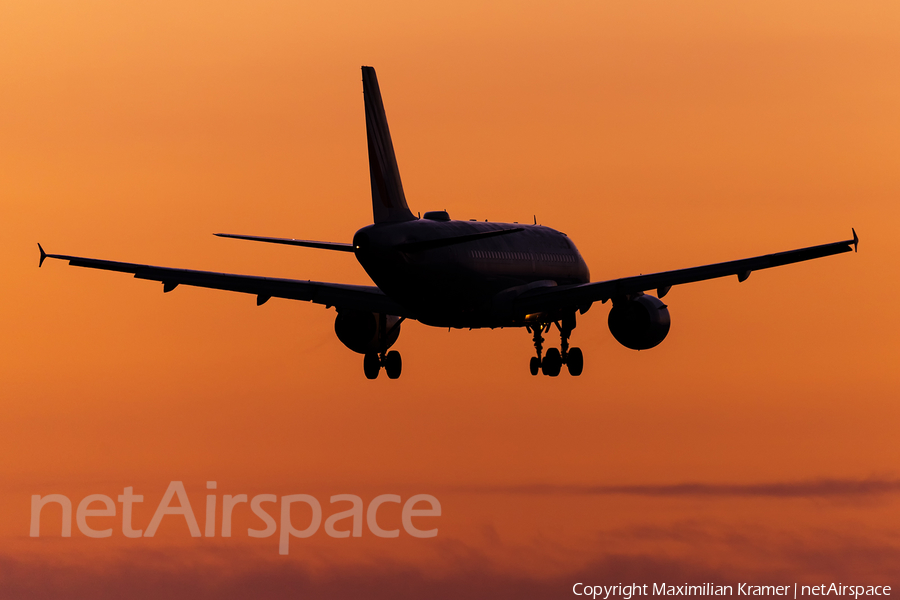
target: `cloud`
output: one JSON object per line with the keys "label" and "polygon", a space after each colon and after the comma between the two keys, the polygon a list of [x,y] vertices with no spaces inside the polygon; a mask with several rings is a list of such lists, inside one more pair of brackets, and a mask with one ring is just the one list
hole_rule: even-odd
{"label": "cloud", "polygon": [[[49,598],[105,600],[114,598],[188,600],[212,598],[218,600],[257,599],[402,600],[408,598],[490,600],[543,600],[572,597],[572,585],[579,582],[594,585],[624,583],[704,583],[735,584],[740,581],[764,584],[801,582],[824,583],[832,582],[898,585],[899,546],[850,535],[818,534],[794,539],[753,530],[740,532],[745,539],[724,553],[700,542],[679,556],[650,551],[628,554],[602,542],[585,549],[586,560],[541,577],[525,569],[499,568],[491,556],[476,548],[452,549],[452,569],[438,562],[416,565],[376,559],[369,563],[311,565],[303,559],[259,556],[243,548],[207,550],[150,551],[138,548],[105,561],[92,560],[84,566],[64,565],[47,559],[31,560],[0,555],[0,595],[6,600]],[[733,537],[734,532],[719,531],[719,542]],[[681,537],[683,532],[673,531],[671,536]]]}
{"label": "cloud", "polygon": [[620,580],[657,581],[659,577],[708,581],[725,574],[682,561],[641,556],[636,557],[610,556],[590,565],[579,574],[566,574],[548,578],[534,578],[525,573],[506,573],[494,571],[475,560],[446,576],[432,577],[425,570],[394,564],[337,567],[315,572],[296,562],[268,561],[227,569],[219,565],[198,565],[142,566],[142,561],[109,564],[103,571],[0,559],[0,582],[5,600],[52,598],[103,600],[117,598],[136,600],[165,598],[172,600],[214,598],[218,600],[256,599],[261,600],[302,599],[357,600],[401,600],[407,598],[493,600],[541,600],[572,597],[572,585],[579,582],[607,583]]}
{"label": "cloud", "polygon": [[674,484],[604,485],[555,484],[536,484],[455,488],[459,491],[483,493],[585,495],[630,495],[650,497],[675,497],[679,496],[712,497],[808,498],[858,498],[900,493],[900,479],[869,479],[861,480],[847,479],[825,479],[805,481],[740,484],[678,483]]}
{"label": "cloud", "polygon": [[[68,545],[79,540],[47,539],[46,553],[33,558],[0,554],[0,596],[5,600],[64,597],[68,600],[149,599],[334,599],[402,600],[407,598],[491,600],[541,600],[572,597],[572,585],[579,582],[595,585],[625,583],[791,583],[899,584],[900,545],[891,529],[895,522],[866,526],[863,520],[832,512],[836,520],[816,518],[812,526],[787,527],[778,512],[744,514],[728,523],[712,515],[690,512],[687,518],[621,524],[566,541],[542,538],[513,541],[489,522],[472,539],[442,538],[426,552],[411,558],[386,559],[373,553],[355,554],[356,560],[332,552],[282,557],[242,545],[211,547],[178,547],[168,550],[121,546],[114,552],[99,554],[88,545]],[[870,478],[863,480],[830,480],[752,484],[696,484],[613,486],[540,485],[467,488],[467,492],[524,494],[627,495],[654,498],[871,498],[900,492],[900,480]],[[548,565],[537,573],[529,566]]]}

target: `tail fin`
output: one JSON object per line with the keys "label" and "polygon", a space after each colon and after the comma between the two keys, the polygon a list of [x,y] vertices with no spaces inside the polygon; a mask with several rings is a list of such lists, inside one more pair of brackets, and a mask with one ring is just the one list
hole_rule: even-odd
{"label": "tail fin", "polygon": [[404,194],[384,108],[374,68],[363,66],[362,70],[371,185],[372,191],[373,215],[375,223],[408,221],[416,219],[409,209]]}

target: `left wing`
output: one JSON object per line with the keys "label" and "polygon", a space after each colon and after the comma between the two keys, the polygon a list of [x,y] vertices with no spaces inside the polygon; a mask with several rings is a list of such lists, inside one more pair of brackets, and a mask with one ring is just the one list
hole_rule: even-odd
{"label": "left wing", "polygon": [[39,244],[41,266],[46,258],[68,260],[69,265],[134,274],[134,278],[163,282],[163,292],[169,292],[179,285],[185,285],[245,293],[257,296],[257,305],[261,305],[273,297],[313,302],[325,306],[383,313],[414,319],[413,314],[389,298],[377,287],[251,276],[172,268],[54,254],[47,254]]}
{"label": "left wing", "polygon": [[658,273],[585,284],[543,288],[536,289],[533,293],[521,296],[514,301],[515,310],[526,314],[565,309],[586,309],[595,301],[605,301],[656,289],[659,298],[665,296],[672,286],[734,275],[742,282],[754,271],[857,250],[859,239],[853,229],[853,239],[756,257]]}

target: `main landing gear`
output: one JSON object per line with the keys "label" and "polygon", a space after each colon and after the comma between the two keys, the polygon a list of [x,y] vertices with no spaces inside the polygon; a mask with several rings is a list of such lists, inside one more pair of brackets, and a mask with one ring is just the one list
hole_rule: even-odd
{"label": "main landing gear", "polygon": [[[381,313],[375,315],[377,320],[374,332],[370,329],[371,321],[364,323],[364,342],[359,350],[365,351],[363,365],[365,377],[371,380],[376,379],[383,367],[389,379],[396,379],[400,377],[402,369],[401,354],[397,351],[388,351],[389,347],[396,341],[399,334],[399,327],[406,317],[390,317],[385,314]],[[374,333],[373,337],[368,337]]]}
{"label": "main landing gear", "polygon": [[[533,325],[526,328],[533,334],[533,340],[537,356],[530,358],[530,372],[535,377],[540,370],[546,376],[555,377],[560,374],[562,366],[565,365],[572,376],[579,376],[583,371],[583,353],[579,347],[569,348],[568,340],[575,326],[575,312],[559,321]],[[548,332],[554,323],[559,330],[561,338],[560,349],[550,348],[542,358],[542,344],[544,340],[542,334]]]}
{"label": "main landing gear", "polygon": [[363,366],[365,375],[368,379],[377,379],[382,366],[390,379],[398,379],[402,370],[402,361],[399,351],[391,351],[386,353],[369,353],[364,356],[364,362]]}

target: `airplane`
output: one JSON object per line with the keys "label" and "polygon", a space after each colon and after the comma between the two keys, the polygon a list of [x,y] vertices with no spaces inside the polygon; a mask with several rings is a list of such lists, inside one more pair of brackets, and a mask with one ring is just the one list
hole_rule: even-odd
{"label": "airplane", "polygon": [[[453,220],[445,210],[429,211],[420,217],[412,213],[406,201],[375,69],[364,65],[362,72],[373,216],[373,223],[358,230],[350,243],[327,242],[218,233],[220,237],[352,253],[376,285],[370,286],[273,278],[162,267],[47,253],[39,243],[41,267],[47,258],[66,260],[73,266],[130,273],[136,278],[161,282],[166,293],[181,285],[219,289],[255,295],[258,306],[274,297],[312,302],[337,310],[334,327],[337,338],[350,350],[363,355],[363,372],[368,379],[376,379],[383,368],[390,379],[399,378],[403,366],[399,351],[392,350],[405,320],[414,320],[432,327],[469,328],[521,327],[531,334],[535,352],[529,361],[530,374],[558,377],[564,364],[572,377],[583,374],[584,358],[580,348],[568,346],[578,314],[584,315],[595,302],[612,302],[607,324],[614,338],[625,347],[636,350],[652,349],[665,339],[671,326],[668,306],[661,300],[673,286],[734,275],[742,282],[758,270],[858,250],[858,235],[848,240],[738,260],[591,283],[589,268],[568,235],[543,225]],[[560,346],[543,351],[544,336],[555,324],[560,336]]]}

